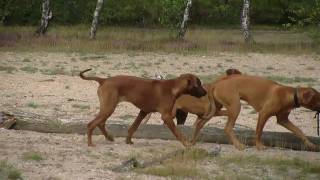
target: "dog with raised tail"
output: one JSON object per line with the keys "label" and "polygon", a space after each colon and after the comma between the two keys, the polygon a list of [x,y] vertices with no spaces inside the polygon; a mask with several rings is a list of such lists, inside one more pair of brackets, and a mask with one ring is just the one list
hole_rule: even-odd
{"label": "dog with raised tail", "polygon": [[[88,146],[95,146],[92,142],[92,131],[98,126],[105,138],[111,141],[114,140],[111,134],[107,132],[105,125],[108,118],[114,111],[118,103],[123,101],[130,102],[140,109],[139,115],[129,129],[127,135],[131,137],[133,132],[137,129],[144,117],[151,112],[159,112],[163,121],[176,137],[184,146],[188,146],[190,144],[176,127],[175,123],[173,121],[175,115],[172,111],[175,102],[178,97],[184,94],[189,94],[199,98],[206,95],[206,91],[203,87],[199,78],[192,74],[183,74],[174,79],[164,80],[160,80],[148,79],[131,76],[120,75],[108,78],[92,77],[84,76],[84,73],[92,69],[88,69],[83,71],[79,74],[82,79],[87,80],[93,80],[98,82],[99,86],[97,92],[100,104],[100,110],[98,114],[87,126]],[[133,142],[127,139],[127,143],[133,144]]]}

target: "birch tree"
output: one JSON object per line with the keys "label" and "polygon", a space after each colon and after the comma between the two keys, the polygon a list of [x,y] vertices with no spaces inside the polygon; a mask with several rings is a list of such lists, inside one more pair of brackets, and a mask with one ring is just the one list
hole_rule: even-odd
{"label": "birch tree", "polygon": [[249,14],[250,4],[250,0],[243,0],[243,7],[241,13],[241,25],[242,31],[244,38],[245,42],[248,44],[253,43],[254,41],[250,31],[250,19]]}
{"label": "birch tree", "polygon": [[190,11],[192,4],[192,0],[187,0],[186,5],[186,7],[184,13],[182,22],[180,26],[180,29],[178,35],[178,39],[184,39],[185,34],[187,29],[187,23],[189,19]]}
{"label": "birch tree", "polygon": [[46,33],[49,23],[49,21],[52,17],[52,12],[50,8],[50,0],[42,0],[42,13],[40,22],[40,26],[39,27],[36,31],[37,34],[44,35]]}
{"label": "birch tree", "polygon": [[103,6],[104,0],[97,0],[96,8],[94,12],[93,19],[90,32],[90,39],[94,39],[96,35],[98,23],[99,15],[101,10]]}

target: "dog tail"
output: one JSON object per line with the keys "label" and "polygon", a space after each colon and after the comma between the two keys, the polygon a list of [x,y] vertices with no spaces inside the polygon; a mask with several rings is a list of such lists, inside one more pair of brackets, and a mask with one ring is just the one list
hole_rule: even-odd
{"label": "dog tail", "polygon": [[87,69],[85,70],[80,72],[79,74],[80,78],[84,79],[85,80],[92,80],[96,81],[101,85],[103,83],[104,79],[103,78],[95,77],[87,77],[83,75],[84,73],[89,71],[93,69]]}

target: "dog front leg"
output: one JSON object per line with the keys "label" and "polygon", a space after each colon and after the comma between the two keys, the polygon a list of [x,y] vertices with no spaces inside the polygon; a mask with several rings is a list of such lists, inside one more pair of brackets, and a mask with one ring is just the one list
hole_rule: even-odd
{"label": "dog front leg", "polygon": [[262,150],[266,149],[265,145],[262,143],[261,138],[263,130],[264,127],[266,122],[270,116],[266,113],[262,111],[260,113],[259,111],[258,124],[257,122],[256,133],[256,147],[258,150]]}
{"label": "dog front leg", "polygon": [[177,128],[174,122],[173,123],[173,118],[171,113],[170,111],[166,113],[161,113],[161,117],[164,122],[174,135],[176,136],[177,140],[178,140],[186,147],[190,146],[189,145],[189,144],[186,139],[182,134]]}
{"label": "dog front leg", "polygon": [[146,116],[148,113],[145,112],[141,110],[140,111],[138,115],[133,123],[128,130],[128,135],[126,139],[126,143],[129,144],[133,144],[132,139],[131,141],[132,136],[139,126],[141,122]]}
{"label": "dog front leg", "polygon": [[282,126],[294,133],[295,135],[303,141],[306,147],[312,150],[316,150],[317,148],[317,146],[308,140],[308,139],[300,129],[296,126],[288,119],[289,113],[285,113],[287,114],[281,114],[277,115],[277,123]]}
{"label": "dog front leg", "polygon": [[211,119],[203,119],[199,117],[198,117],[195,123],[194,124],[194,131],[191,143],[193,145],[195,144],[198,137],[198,135],[200,131],[201,128],[202,130],[202,127]]}

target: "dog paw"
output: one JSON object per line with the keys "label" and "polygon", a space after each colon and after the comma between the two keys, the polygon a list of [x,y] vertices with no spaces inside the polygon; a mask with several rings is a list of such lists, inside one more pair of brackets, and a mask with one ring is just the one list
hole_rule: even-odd
{"label": "dog paw", "polygon": [[261,143],[258,144],[256,144],[257,151],[258,150],[264,150],[268,148]]}
{"label": "dog paw", "polygon": [[318,147],[314,144],[310,142],[309,142],[305,144],[308,149],[311,150],[316,150],[317,148]]}
{"label": "dog paw", "polygon": [[92,144],[88,144],[88,147],[96,147],[96,145],[91,143]]}
{"label": "dog paw", "polygon": [[242,151],[247,147],[243,144],[240,143],[234,146],[239,150]]}
{"label": "dog paw", "polygon": [[130,145],[134,144],[132,140],[130,139],[126,139],[126,144],[132,144]]}

